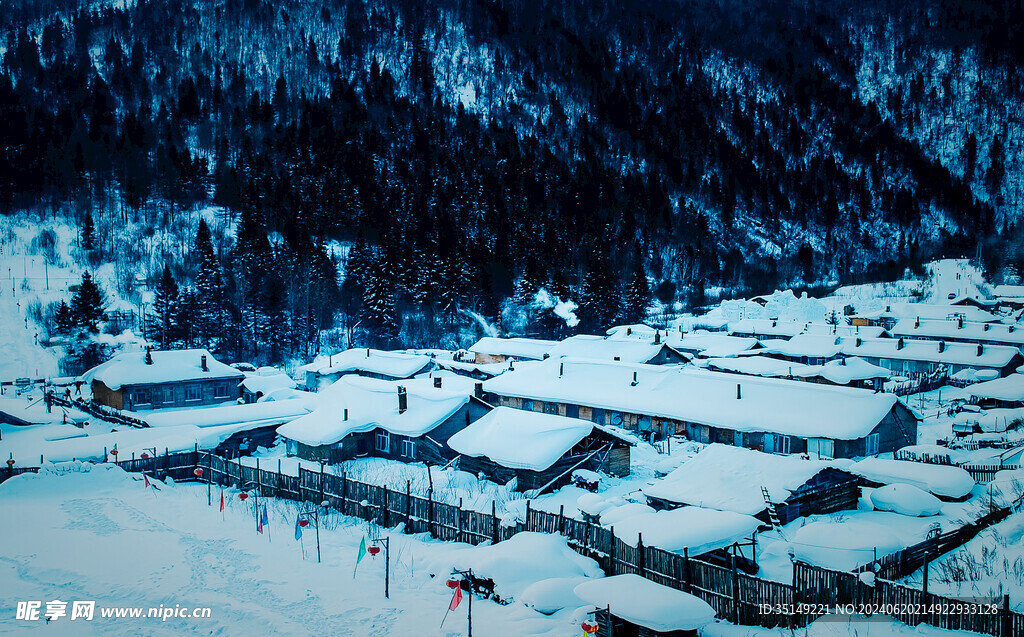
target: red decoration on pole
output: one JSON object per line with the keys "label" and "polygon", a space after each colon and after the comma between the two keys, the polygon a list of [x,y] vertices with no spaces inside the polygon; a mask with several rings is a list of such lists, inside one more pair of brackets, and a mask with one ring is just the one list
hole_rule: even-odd
{"label": "red decoration on pole", "polygon": [[12,459],[10,459],[6,461],[9,468],[13,468],[15,461]]}
{"label": "red decoration on pole", "polygon": [[379,546],[371,546],[367,548],[367,552],[372,556],[375,556],[380,553],[380,549],[381,550]]}
{"label": "red decoration on pole", "polygon": [[119,453],[117,448],[113,448],[110,453],[116,457],[118,454]]}
{"label": "red decoration on pole", "polygon": [[149,458],[149,454],[145,452],[144,451],[141,455],[141,459],[145,459],[144,460]]}
{"label": "red decoration on pole", "polygon": [[462,580],[452,578],[446,581],[446,585],[452,589],[459,588]]}
{"label": "red decoration on pole", "polygon": [[203,476],[204,472],[202,468],[195,468],[193,472],[196,477],[200,478]]}
{"label": "red decoration on pole", "polygon": [[309,522],[307,519],[300,519],[297,524],[301,527],[305,527],[308,526]]}
{"label": "red decoration on pole", "polygon": [[240,492],[238,496],[239,499],[244,502],[248,497],[249,497],[247,493],[243,492]]}
{"label": "red decoration on pole", "polygon": [[597,632],[600,626],[595,622],[588,620],[584,620],[581,624],[582,630],[589,635]]}

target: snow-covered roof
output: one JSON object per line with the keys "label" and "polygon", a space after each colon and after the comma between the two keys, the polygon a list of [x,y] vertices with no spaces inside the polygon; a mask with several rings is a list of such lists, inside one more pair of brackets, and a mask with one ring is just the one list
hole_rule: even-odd
{"label": "snow-covered roof", "polygon": [[712,358],[707,361],[711,368],[727,372],[768,377],[784,377],[796,375],[796,370],[802,370],[806,368],[816,368],[820,366],[810,366],[765,356],[755,355],[732,358]]}
{"label": "snow-covered roof", "polygon": [[617,521],[613,526],[616,536],[631,546],[637,546],[641,536],[645,546],[654,546],[667,551],[681,553],[686,549],[692,557],[727,547],[752,535],[762,524],[758,519],[744,514],[694,506],[654,512],[641,512]]}
{"label": "snow-covered roof", "polygon": [[303,366],[299,369],[306,372],[314,372],[320,375],[342,374],[350,372],[365,372],[400,379],[411,377],[431,363],[433,359],[427,356],[384,351],[367,348],[346,350],[330,356],[319,356],[311,363]]}
{"label": "snow-covered roof", "polygon": [[967,321],[993,322],[999,319],[991,313],[972,306],[953,306],[946,304],[897,302],[889,304],[883,309],[874,312],[859,314],[866,318],[890,318],[899,319],[908,318],[933,319],[946,320],[960,315]]}
{"label": "snow-covered roof", "polygon": [[1024,374],[1015,373],[1008,376],[972,385],[968,390],[973,397],[1011,402],[1024,401]]}
{"label": "snow-covered roof", "polygon": [[997,285],[994,287],[992,292],[994,297],[999,298],[1019,298],[1024,297],[1024,285],[1007,285]]}
{"label": "snow-covered roof", "polygon": [[827,437],[835,439],[855,439],[865,436],[884,418],[897,402],[895,395],[804,382],[752,377],[688,368],[565,359],[561,361],[550,360],[527,369],[512,371],[484,382],[485,390],[499,395],[583,405],[617,411],[655,416],[748,432],[769,432],[806,437]]}
{"label": "snow-covered roof", "polygon": [[311,400],[288,400],[261,402],[252,404],[173,410],[160,410],[146,413],[143,418],[152,427],[169,427],[183,425],[192,425],[204,427],[246,423],[281,424],[311,412],[314,407]]}
{"label": "snow-covered roof", "polygon": [[789,338],[802,333],[807,325],[806,321],[792,321],[765,319],[741,319],[741,320],[729,322],[729,334],[749,334]]}
{"label": "snow-covered roof", "polygon": [[1000,345],[979,345],[971,343],[955,343],[947,342],[940,346],[940,342],[931,340],[903,339],[901,348],[899,339],[864,339],[844,338],[841,343],[842,353],[848,356],[923,361],[952,365],[961,365],[977,367],[1002,368],[1009,364],[1019,352],[1018,348]]}
{"label": "snow-covered roof", "polygon": [[1018,347],[1024,346],[1024,330],[1018,326],[1005,324],[947,320],[931,320],[901,319],[891,329],[892,336],[922,337],[935,340],[950,339],[957,339],[981,342],[990,342]]}
{"label": "snow-covered roof", "polygon": [[449,446],[458,453],[473,457],[486,457],[504,467],[537,471],[544,471],[593,431],[592,423],[576,418],[527,411],[505,407],[498,407],[454,435],[448,441]]}
{"label": "snow-covered roof", "polygon": [[[146,364],[146,352],[131,352],[118,354],[108,361],[86,372],[82,377],[87,384],[97,380],[115,391],[126,385],[137,385],[217,379],[243,379],[244,373],[218,361],[205,349],[190,349],[186,350],[151,351],[152,364]],[[201,364],[205,355],[208,370],[204,371]]]}
{"label": "snow-covered roof", "polygon": [[541,360],[558,341],[516,337],[512,338],[483,337],[468,349],[472,353],[488,355],[498,355],[522,359]]}
{"label": "snow-covered roof", "polygon": [[659,584],[635,574],[630,573],[585,581],[574,588],[574,592],[580,599],[599,608],[609,608],[612,614],[629,622],[657,632],[667,632],[679,630],[696,630],[710,623],[715,618],[715,610],[704,601],[690,594]]}
{"label": "snow-covered roof", "polygon": [[787,340],[779,339],[765,340],[761,341],[767,353],[793,357],[806,357],[829,358],[836,356],[841,348],[839,344],[840,338],[834,335],[804,334],[799,334]]}
{"label": "snow-covered roof", "polygon": [[261,394],[266,395],[278,389],[295,389],[297,386],[296,382],[287,375],[279,370],[271,368],[274,373],[264,372],[248,373],[243,381],[239,385],[254,394]]}
{"label": "snow-covered roof", "polygon": [[614,326],[606,331],[607,337],[611,339],[653,340],[657,331],[665,331],[643,324],[626,325]]}
{"label": "snow-covered roof", "polygon": [[435,362],[439,368],[460,372],[477,373],[488,376],[495,376],[501,374],[509,369],[509,362],[487,363],[479,363],[481,364],[459,361],[437,359]]}
{"label": "snow-covered roof", "polygon": [[959,467],[898,460],[875,458],[866,458],[850,465],[847,470],[875,482],[886,484],[902,483],[911,485],[939,496],[958,499],[967,496],[972,490],[976,482],[967,471]]}
{"label": "snow-covered roof", "polygon": [[[317,395],[320,403],[314,411],[278,428],[280,436],[311,446],[334,444],[350,434],[381,428],[397,435],[418,437],[434,429],[467,403],[473,391],[473,381],[469,379],[446,378],[442,388],[434,387],[431,379],[391,381],[355,376],[344,376]],[[399,414],[398,387],[405,387],[407,394],[407,409]]]}
{"label": "snow-covered roof", "polygon": [[716,357],[735,357],[760,346],[757,340],[751,337],[738,337],[720,333],[698,331],[681,334],[673,332],[668,335],[668,344],[680,352],[691,352],[707,358]]}
{"label": "snow-covered roof", "polygon": [[651,340],[609,338],[589,335],[575,335],[558,343],[548,351],[550,358],[576,358],[641,363],[645,363],[655,358],[667,345],[663,343],[655,343]]}
{"label": "snow-covered roof", "polygon": [[1014,422],[1024,420],[1024,408],[997,408],[986,410],[982,413],[975,413],[967,411],[958,414],[954,420],[954,425],[966,425],[965,429],[972,430],[976,426],[986,433],[999,433],[1007,431]]}
{"label": "snow-covered roof", "polygon": [[781,503],[788,499],[793,492],[831,464],[827,462],[808,460],[795,456],[776,455],[717,443],[710,445],[662,479],[643,489],[645,495],[670,502],[754,515],[765,509],[766,505],[760,488],[767,488],[773,502]]}
{"label": "snow-covered roof", "polygon": [[837,360],[830,361],[821,366],[804,366],[793,371],[793,375],[805,378],[816,377],[823,378],[835,384],[845,385],[855,381],[867,380],[876,378],[887,379],[890,375],[890,370],[870,363],[857,356],[852,356]]}

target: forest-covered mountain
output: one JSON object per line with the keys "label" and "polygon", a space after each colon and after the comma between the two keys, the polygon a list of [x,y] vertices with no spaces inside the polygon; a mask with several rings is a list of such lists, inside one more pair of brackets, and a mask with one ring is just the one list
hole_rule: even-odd
{"label": "forest-covered mountain", "polygon": [[[582,331],[642,318],[649,300],[700,305],[708,290],[745,290],[895,276],[932,256],[983,253],[990,271],[1024,266],[1016,225],[1022,203],[1024,74],[1018,46],[1024,19],[1020,1],[948,0],[916,3],[870,0],[852,5],[825,1],[681,0],[625,3],[608,0],[264,0],[93,2],[70,0],[10,0],[0,5],[4,44],[0,91],[0,208],[60,210],[89,227],[87,251],[92,261],[119,258],[92,241],[93,229],[140,221],[157,229],[179,225],[190,210],[216,203],[234,219],[234,234],[212,237],[204,223],[183,246],[164,246],[166,267],[145,273],[164,299],[162,340],[206,345],[241,356],[272,359],[315,349],[324,328],[360,328],[367,338],[394,343],[436,343],[471,311],[510,330],[510,309],[529,305],[539,287],[578,304]],[[335,242],[350,247],[339,260],[325,248]]]}

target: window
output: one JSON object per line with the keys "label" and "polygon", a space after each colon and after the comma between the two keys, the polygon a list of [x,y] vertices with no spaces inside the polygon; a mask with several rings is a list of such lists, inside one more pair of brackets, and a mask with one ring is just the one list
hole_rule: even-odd
{"label": "window", "polygon": [[580,410],[578,405],[566,404],[566,411],[565,416],[573,418],[580,418]]}
{"label": "window", "polygon": [[135,404],[150,404],[152,401],[152,392],[148,388],[143,390],[138,390],[135,392],[134,399]]}
{"label": "window", "polygon": [[378,431],[375,436],[375,449],[380,452],[385,453],[389,453],[390,447],[390,437],[388,431]]}
{"label": "window", "polygon": [[415,440],[409,439],[403,439],[401,444],[402,450],[402,456],[411,459],[416,459],[416,444]]}
{"label": "window", "polygon": [[546,414],[558,414],[558,404],[553,402],[545,402],[543,408],[543,412]]}
{"label": "window", "polygon": [[534,407],[533,406],[533,400],[523,399],[522,404],[522,409],[528,411],[533,411]]}
{"label": "window", "polygon": [[168,387],[163,390],[163,403],[173,403],[175,400],[173,388]]}
{"label": "window", "polygon": [[865,438],[865,456],[873,456],[879,454],[879,439],[880,437],[878,433],[872,433]]}
{"label": "window", "polygon": [[214,398],[226,398],[228,395],[228,387],[223,384],[219,384],[215,386],[214,393]]}
{"label": "window", "polygon": [[185,393],[185,397],[186,401],[197,401],[201,399],[201,387],[197,385],[186,386]]}

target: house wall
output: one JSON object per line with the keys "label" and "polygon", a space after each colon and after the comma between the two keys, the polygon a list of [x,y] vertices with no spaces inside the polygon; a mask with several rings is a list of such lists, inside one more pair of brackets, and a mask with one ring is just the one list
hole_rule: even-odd
{"label": "house wall", "polygon": [[94,401],[100,404],[117,409],[123,409],[123,389],[112,390],[100,381],[92,380],[91,387]]}
{"label": "house wall", "polygon": [[128,385],[122,386],[123,400],[123,410],[149,410],[165,408],[177,408],[224,403],[237,399],[239,395],[237,386],[241,379],[237,378],[198,380],[180,382]]}
{"label": "house wall", "polygon": [[477,364],[484,364],[505,362],[507,359],[506,355],[492,354],[475,353],[475,358],[474,362]]}

